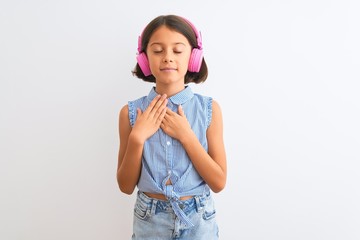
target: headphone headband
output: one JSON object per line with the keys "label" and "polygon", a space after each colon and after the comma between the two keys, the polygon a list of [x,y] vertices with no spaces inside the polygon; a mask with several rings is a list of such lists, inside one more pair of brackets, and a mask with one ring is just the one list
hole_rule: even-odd
{"label": "headphone headband", "polygon": [[202,41],[201,32],[197,30],[197,28],[187,19],[182,17],[180,17],[184,20],[189,24],[196,36],[197,42],[197,48],[201,50],[202,48]]}

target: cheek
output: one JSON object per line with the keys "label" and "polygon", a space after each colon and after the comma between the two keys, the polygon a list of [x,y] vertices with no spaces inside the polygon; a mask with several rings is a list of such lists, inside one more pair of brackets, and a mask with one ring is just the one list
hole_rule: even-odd
{"label": "cheek", "polygon": [[181,65],[183,69],[184,67],[187,71],[190,59],[190,53],[188,56],[181,59]]}
{"label": "cheek", "polygon": [[160,59],[159,61],[156,57],[150,56],[148,56],[148,60],[150,68],[159,66],[159,65]]}
{"label": "cheek", "polygon": [[189,60],[191,58],[188,58],[183,60],[182,61],[181,67],[182,66],[181,68],[186,72],[188,70]]}

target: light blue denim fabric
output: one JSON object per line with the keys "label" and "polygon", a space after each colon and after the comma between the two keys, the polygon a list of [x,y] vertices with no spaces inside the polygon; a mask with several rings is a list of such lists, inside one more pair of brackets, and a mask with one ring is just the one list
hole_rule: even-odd
{"label": "light blue denim fabric", "polygon": [[[193,224],[179,206],[179,198],[185,196],[192,196],[208,194],[210,190],[208,186],[198,173],[192,163],[184,148],[179,141],[169,136],[160,128],[157,132],[150,137],[144,144],[142,160],[142,168],[141,173],[137,187],[140,191],[165,195],[170,202],[175,213],[186,226],[193,226]],[[193,93],[190,86],[186,86],[184,90],[170,97],[167,106],[173,111],[178,112],[179,105],[182,105],[183,110],[192,129],[205,150],[209,150],[206,135],[206,131],[210,124],[212,116],[212,98],[198,94]],[[131,126],[135,124],[137,113],[136,109],[139,108],[144,112],[152,100],[158,95],[153,87],[147,96],[144,96],[133,101],[128,101],[129,114],[129,118]],[[172,185],[165,185],[170,178]]]}
{"label": "light blue denim fabric", "polygon": [[194,227],[189,227],[182,223],[173,211],[170,201],[165,201],[151,198],[138,190],[134,211],[134,219],[132,240],[218,240],[218,226],[216,222],[216,213],[213,200],[211,194],[200,196],[196,196],[190,199],[179,202],[179,206],[188,217],[194,224]]}

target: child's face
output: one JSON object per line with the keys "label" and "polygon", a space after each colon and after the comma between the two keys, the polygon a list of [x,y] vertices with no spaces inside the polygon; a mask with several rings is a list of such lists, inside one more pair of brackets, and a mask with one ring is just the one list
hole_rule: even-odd
{"label": "child's face", "polygon": [[168,83],[177,82],[184,84],[184,77],[186,73],[188,68],[189,60],[192,48],[189,42],[185,36],[178,32],[174,31],[170,29],[165,26],[162,26],[154,32],[149,41],[147,48],[147,54],[151,71],[156,79],[156,83],[160,83],[160,82],[168,84]]}

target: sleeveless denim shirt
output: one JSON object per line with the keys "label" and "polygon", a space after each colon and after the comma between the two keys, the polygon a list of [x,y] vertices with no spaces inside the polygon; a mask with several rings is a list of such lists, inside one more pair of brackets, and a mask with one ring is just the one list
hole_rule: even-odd
{"label": "sleeveless denim shirt", "polygon": [[[208,186],[200,176],[196,170],[181,143],[168,135],[161,129],[161,128],[145,141],[143,149],[141,174],[137,186],[139,191],[152,193],[163,194],[170,201],[175,213],[183,223],[188,226],[194,226],[179,206],[179,199],[184,196],[209,194],[210,190]],[[171,110],[177,113],[179,105],[181,105],[188,121],[202,146],[207,152],[208,148],[206,135],[206,131],[210,124],[212,116],[212,98],[194,93],[188,85],[184,90],[169,98],[167,105]],[[133,128],[137,115],[136,109],[140,108],[143,113],[154,98],[158,95],[153,87],[148,95],[128,102],[129,116],[130,123]],[[166,181],[171,180],[172,185],[166,185]]]}

